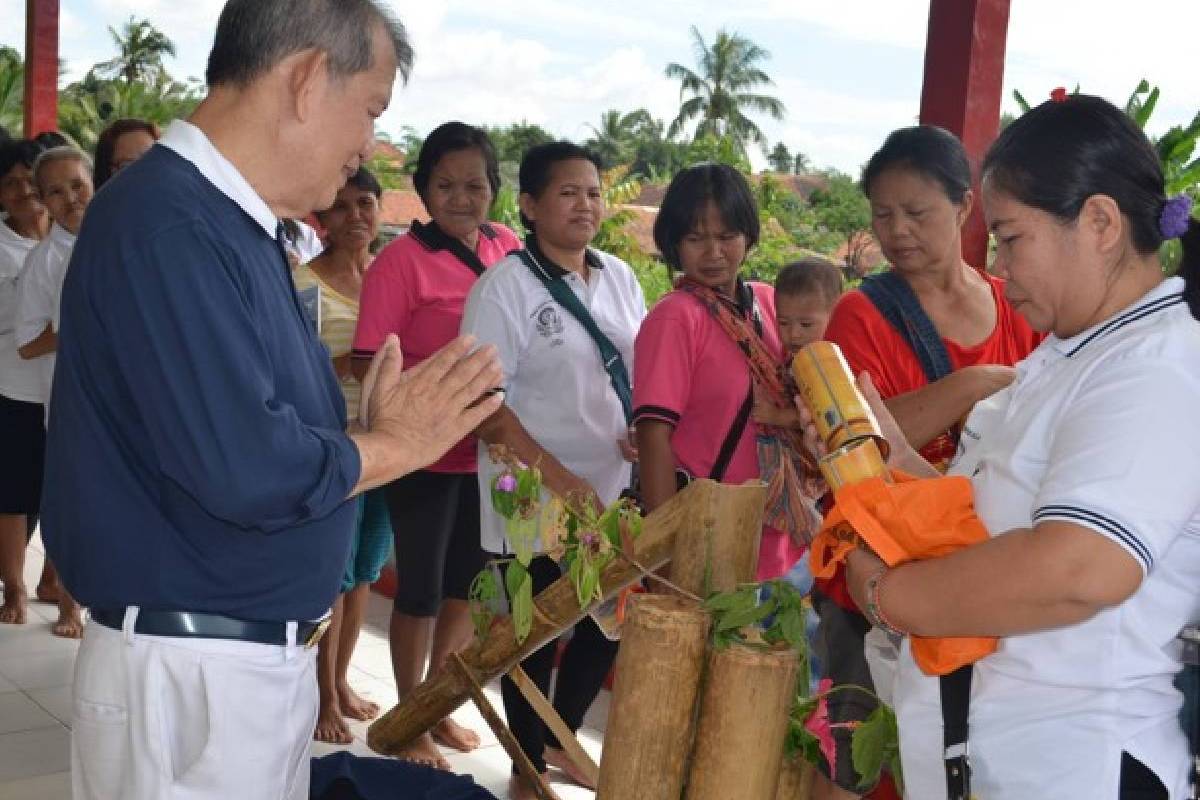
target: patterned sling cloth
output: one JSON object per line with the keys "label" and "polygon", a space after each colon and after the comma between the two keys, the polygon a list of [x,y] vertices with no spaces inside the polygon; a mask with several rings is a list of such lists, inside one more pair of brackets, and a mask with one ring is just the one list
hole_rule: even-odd
{"label": "patterned sling cloth", "polygon": [[[761,426],[756,438],[761,479],[768,485],[763,524],[786,533],[798,543],[807,546],[821,528],[822,520],[815,501],[827,490],[814,457],[804,446],[800,431],[773,426]],[[688,293],[700,302],[745,355],[753,383],[764,397],[779,408],[791,408],[793,393],[789,391],[784,368],[772,355],[743,311],[732,298],[685,277],[677,281],[676,288]]]}

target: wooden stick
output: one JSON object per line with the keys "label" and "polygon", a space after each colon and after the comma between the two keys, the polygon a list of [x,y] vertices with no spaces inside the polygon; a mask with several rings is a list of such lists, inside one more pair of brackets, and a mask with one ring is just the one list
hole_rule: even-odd
{"label": "wooden stick", "polygon": [[[622,557],[615,558],[601,574],[601,592],[605,600],[641,578],[644,568],[657,569],[670,559],[677,530],[720,512],[722,518],[737,526],[740,536],[759,536],[766,489],[760,485],[732,486],[699,479],[647,517],[632,557],[637,563]],[[516,642],[511,618],[499,619],[483,640],[476,640],[462,652],[462,661],[484,682],[502,675],[533,652],[560,635],[584,616],[569,577],[562,577],[535,598],[542,615],[535,617],[529,635],[520,645]],[[368,729],[368,744],[375,752],[393,755],[459,707],[470,696],[467,684],[455,670],[443,670],[409,692],[396,707],[376,720]]]}
{"label": "wooden stick", "polygon": [[595,786],[599,778],[599,767],[579,742],[576,736],[565,723],[554,707],[519,664],[507,673],[526,700],[558,740],[562,748],[571,760],[587,777],[591,786]]}
{"label": "wooden stick", "polygon": [[471,670],[456,652],[450,655],[450,663],[455,671],[466,685],[470,696],[521,774],[527,779],[540,800],[557,800],[545,782],[542,776],[535,768],[511,732],[487,698]]}

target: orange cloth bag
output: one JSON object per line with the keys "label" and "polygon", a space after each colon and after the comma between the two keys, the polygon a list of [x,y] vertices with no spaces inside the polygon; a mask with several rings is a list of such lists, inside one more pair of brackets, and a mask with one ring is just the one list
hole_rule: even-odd
{"label": "orange cloth bag", "polygon": [[[862,540],[890,567],[909,561],[941,556],[989,539],[988,532],[974,511],[972,488],[968,478],[958,476],[918,479],[893,469],[894,484],[875,478],[842,487],[835,492],[835,503],[811,547],[810,561],[813,575],[818,578],[832,577],[837,567]],[[972,663],[997,650],[996,637],[922,637],[913,635],[910,642],[915,662],[928,675],[945,675],[964,665]]]}

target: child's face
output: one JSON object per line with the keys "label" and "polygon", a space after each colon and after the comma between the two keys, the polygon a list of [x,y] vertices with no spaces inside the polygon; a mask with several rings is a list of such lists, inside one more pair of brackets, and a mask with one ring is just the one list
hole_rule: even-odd
{"label": "child's face", "polygon": [[53,220],[72,234],[78,234],[85,210],[93,195],[92,179],[86,166],[80,161],[73,159],[61,159],[45,164],[38,173],[39,193]]}
{"label": "child's face", "polygon": [[822,339],[830,316],[831,304],[818,292],[798,294],[786,293],[776,295],[776,305],[778,332],[784,347],[790,357],[806,345]]}

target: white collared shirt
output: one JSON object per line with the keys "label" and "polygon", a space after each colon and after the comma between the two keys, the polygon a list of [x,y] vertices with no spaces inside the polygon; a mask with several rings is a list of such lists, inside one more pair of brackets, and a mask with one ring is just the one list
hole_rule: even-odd
{"label": "white collared shirt", "polygon": [[[1032,527],[1042,520],[1063,520],[1086,528],[1122,546],[1146,573],[1140,588],[1126,601],[1079,624],[1000,639],[999,651],[976,664],[970,710],[970,753],[975,794],[984,800],[1116,798],[1123,750],[1153,769],[1174,798],[1186,796],[1186,743],[1177,718],[1182,699],[1171,683],[1181,664],[1180,629],[1200,616],[1200,328],[1182,297],[1183,279],[1172,277],[1116,316],[1068,340],[1050,337],[1017,367],[1017,382],[972,410],[951,473],[971,475],[977,512],[993,535]],[[908,796],[928,800],[946,797],[938,681],[919,672],[905,639],[895,689]]]}
{"label": "white collared shirt", "polygon": [[[18,299],[15,332],[15,341],[18,348],[26,345],[41,335],[48,325],[57,332],[59,328],[59,314],[62,288],[76,236],[54,222],[48,236],[31,251],[19,280]],[[28,361],[39,371],[41,397],[38,401],[48,405],[55,362],[55,353],[49,353]]]}
{"label": "white collared shirt", "polygon": [[18,356],[14,332],[16,321],[19,278],[23,270],[27,256],[38,244],[38,240],[20,236],[6,223],[0,220],[0,393],[11,399],[26,402],[39,402],[41,379],[38,369]]}
{"label": "white collared shirt", "polygon": [[185,120],[176,120],[170,124],[158,143],[170,149],[186,160],[192,163],[204,177],[251,216],[273,238],[277,238],[279,221],[267,204],[232,163],[220,153],[201,129]]}
{"label": "white collared shirt", "polygon": [[[600,358],[598,348],[586,329],[551,297],[548,290],[519,257],[512,254],[486,271],[477,281],[467,299],[461,332],[475,336],[481,344],[496,345],[504,374],[505,402],[535,441],[596,490],[603,504],[614,502],[629,483],[631,465],[623,458],[618,444],[628,433],[624,412]],[[630,267],[614,256],[594,250],[604,268],[592,268],[587,282],[573,271],[563,277],[622,356],[629,374],[633,374],[633,343],[646,310],[643,294]],[[486,443],[479,442],[478,476],[481,506],[481,546],[490,553],[507,553],[504,519],[491,507],[491,481],[500,468],[489,459]]]}

